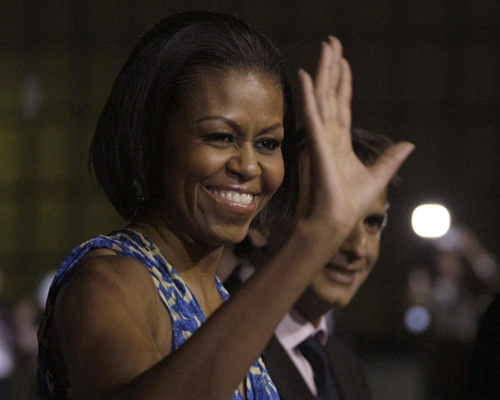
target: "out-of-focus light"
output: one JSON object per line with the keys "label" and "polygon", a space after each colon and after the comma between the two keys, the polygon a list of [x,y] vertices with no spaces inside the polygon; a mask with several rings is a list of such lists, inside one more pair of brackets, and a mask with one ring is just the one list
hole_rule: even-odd
{"label": "out-of-focus light", "polygon": [[446,234],[446,233],[450,227],[450,215],[448,211],[444,206],[436,204],[425,204],[419,206],[413,211],[412,218],[412,227],[415,233],[421,237],[434,238],[440,237]]}
{"label": "out-of-focus light", "polygon": [[493,279],[496,272],[498,268],[496,261],[491,254],[490,254],[484,252],[477,255],[474,259],[472,264],[473,270],[478,277],[484,280]]}
{"label": "out-of-focus light", "polygon": [[421,306],[411,306],[405,313],[404,320],[405,318],[405,325],[408,330],[409,331],[414,334],[421,334],[426,331],[429,327],[431,322],[431,316],[429,312],[425,307]]}

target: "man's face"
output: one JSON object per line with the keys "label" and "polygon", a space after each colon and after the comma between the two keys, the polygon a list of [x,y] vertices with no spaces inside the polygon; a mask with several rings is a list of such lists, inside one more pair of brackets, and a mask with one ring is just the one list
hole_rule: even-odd
{"label": "man's face", "polygon": [[379,256],[381,232],[387,219],[387,213],[386,192],[383,192],[376,200],[368,211],[356,225],[338,251],[313,280],[307,292],[315,297],[316,302],[324,303],[325,310],[334,307],[344,307],[350,302],[358,290],[365,281],[372,270]]}

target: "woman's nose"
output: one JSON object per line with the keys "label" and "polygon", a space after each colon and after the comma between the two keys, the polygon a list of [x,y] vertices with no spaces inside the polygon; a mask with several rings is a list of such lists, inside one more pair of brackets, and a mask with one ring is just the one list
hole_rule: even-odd
{"label": "woman's nose", "polygon": [[227,165],[227,169],[231,172],[237,175],[243,179],[247,181],[252,179],[260,175],[261,171],[258,161],[258,156],[255,151],[253,144],[249,143],[245,143],[240,147],[236,148],[235,154],[228,160]]}

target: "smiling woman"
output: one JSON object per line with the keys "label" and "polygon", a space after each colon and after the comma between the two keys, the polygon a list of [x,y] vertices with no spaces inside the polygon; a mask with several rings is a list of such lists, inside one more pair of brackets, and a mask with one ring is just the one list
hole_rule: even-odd
{"label": "smiling woman", "polygon": [[283,59],[269,41],[237,18],[206,12],[190,12],[168,17],[145,35],[133,51],[119,75],[98,122],[89,156],[97,181],[119,213],[130,222],[126,228],[94,238],[74,249],[63,263],[51,287],[39,332],[38,376],[42,399],[128,400],[133,399],[278,399],[277,391],[259,355],[278,323],[337,249],[359,219],[380,194],[413,147],[408,144],[395,145],[368,168],[353,154],[350,137],[351,74],[338,40],[332,38],[324,44],[315,83],[303,70],[301,76],[311,149],[311,191],[308,212],[296,219],[293,228],[286,233],[281,250],[230,299],[215,273],[224,244],[242,241],[251,225],[266,225],[273,219],[285,221],[293,216],[297,195],[296,157],[293,104]]}
{"label": "smiling woman", "polygon": [[204,74],[196,78],[197,86],[190,88],[189,101],[179,107],[171,118],[165,137],[164,153],[170,155],[164,159],[162,169],[164,176],[162,182],[164,191],[161,196],[163,200],[161,218],[168,220],[168,224],[180,227],[187,240],[193,239],[197,242],[212,243],[216,246],[243,241],[248,231],[250,223],[266,205],[282,183],[284,175],[284,167],[281,145],[284,138],[283,115],[283,96],[281,88],[269,77],[263,73],[230,71],[226,77]]}

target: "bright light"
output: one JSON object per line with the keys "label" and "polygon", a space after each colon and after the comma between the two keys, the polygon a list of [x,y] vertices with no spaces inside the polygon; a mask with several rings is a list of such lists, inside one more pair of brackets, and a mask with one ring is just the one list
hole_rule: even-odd
{"label": "bright light", "polygon": [[441,205],[435,204],[425,204],[417,207],[412,214],[412,226],[415,233],[420,236],[423,237],[433,238],[440,237],[447,233],[450,226],[450,215],[447,209]]}
{"label": "bright light", "polygon": [[411,306],[405,313],[404,319],[406,328],[412,333],[417,334],[421,334],[426,331],[429,327],[431,323],[431,316],[428,310],[422,306]]}

